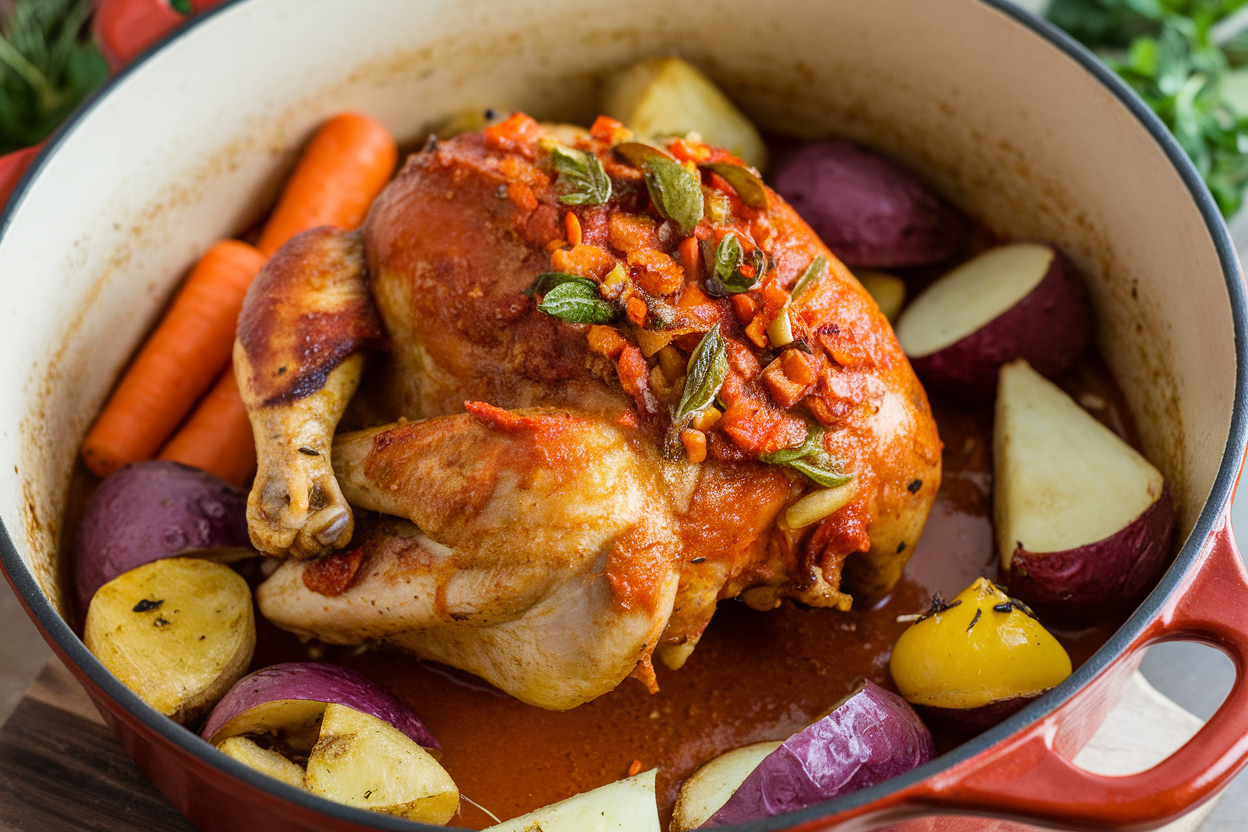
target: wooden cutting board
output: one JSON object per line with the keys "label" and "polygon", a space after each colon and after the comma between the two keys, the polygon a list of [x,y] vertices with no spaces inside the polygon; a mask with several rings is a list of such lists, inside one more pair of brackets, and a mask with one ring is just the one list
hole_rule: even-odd
{"label": "wooden cutting board", "polygon": [[[164,832],[189,832],[194,828],[166,802],[125,754],[77,682],[56,658],[43,670],[0,731],[0,828],[25,832],[53,832],[87,830],[160,830]],[[1154,765],[1189,739],[1203,723],[1157,692],[1137,672],[1122,702],[1075,761],[1086,769],[1104,774],[1126,774]],[[978,819],[947,818],[937,823],[942,832],[1012,832],[1026,827]],[[1195,832],[1213,807],[1212,802],[1165,828],[1165,832]]]}

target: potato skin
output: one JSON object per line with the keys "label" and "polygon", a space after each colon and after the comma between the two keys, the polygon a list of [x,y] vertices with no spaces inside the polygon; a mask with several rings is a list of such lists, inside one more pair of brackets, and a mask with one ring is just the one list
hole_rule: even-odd
{"label": "potato skin", "polygon": [[184,725],[195,724],[246,670],[251,661],[256,639],[251,592],[244,579],[226,565],[193,558],[166,558],[130,570],[104,585],[95,595],[88,610],[84,632],[85,646],[121,681],[156,710]]}
{"label": "potato skin", "polygon": [[80,611],[85,611],[97,589],[117,576],[144,563],[188,551],[230,547],[250,548],[245,515],[247,493],[210,474],[172,461],[148,461],[129,465],[105,479],[91,496],[73,541],[74,581]]}
{"label": "potato skin", "polygon": [[776,163],[771,179],[773,189],[792,205],[837,257],[850,267],[883,268],[929,265],[948,260],[965,250],[970,228],[966,220],[909,171],[889,159],[844,140],[806,143]]}
{"label": "potato skin", "polygon": [[1014,551],[1009,570],[1000,576],[1012,595],[1024,601],[1047,619],[1067,625],[1078,625],[1100,620],[1133,608],[1156,584],[1168,563],[1174,528],[1174,512],[1170,492],[1167,486],[1159,498],[1135,520],[1110,537],[1066,551],[1038,553],[1019,548]]}
{"label": "potato skin", "polygon": [[977,330],[951,345],[926,356],[910,357],[911,365],[924,384],[967,402],[990,402],[996,392],[1000,367],[1021,357],[1046,378],[1056,378],[1068,371],[1091,340],[1091,311],[1084,289],[1074,277],[1069,263],[1059,251],[1053,248],[1053,259],[1048,272],[1022,300]]}

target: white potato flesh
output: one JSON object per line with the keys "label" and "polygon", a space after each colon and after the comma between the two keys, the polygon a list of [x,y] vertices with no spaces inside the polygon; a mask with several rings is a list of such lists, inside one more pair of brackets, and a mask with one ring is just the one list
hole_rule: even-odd
{"label": "white potato flesh", "polygon": [[602,111],[642,136],[659,137],[696,132],[705,143],[726,149],[751,166],[763,171],[767,162],[766,146],[754,125],[727,97],[722,91],[699,70],[679,58],[669,57],[649,60],[629,67],[608,79],[602,101]]}
{"label": "white potato flesh", "polygon": [[855,270],[854,274],[876,302],[881,311],[890,322],[895,322],[904,305],[906,293],[905,283],[901,278],[885,272],[870,270]]}
{"label": "white potato flesh", "polygon": [[449,774],[425,749],[384,721],[342,705],[330,704],[325,707],[319,738],[309,756],[304,784],[310,792],[340,803],[435,825],[445,825],[458,809],[459,791]]}
{"label": "white potato flesh", "polygon": [[942,276],[917,297],[901,315],[895,329],[899,342],[908,356],[918,358],[933,354],[954,344],[983,327],[1016,305],[1041,283],[1053,265],[1055,254],[1050,246],[1032,243],[1014,243],[990,249]]}
{"label": "white potato flesh", "polygon": [[194,558],[160,559],[126,572],[99,588],[90,603],[84,628],[84,644],[116,677],[156,710],[185,725],[197,721],[246,672],[256,643],[251,591],[242,577],[225,565]]}
{"label": "white potato flesh", "polygon": [[528,814],[488,828],[485,832],[661,832],[655,794],[656,768],[629,778],[621,780],[542,808]]}
{"label": "white potato flesh", "polygon": [[230,736],[279,732],[285,744],[295,751],[309,753],[317,741],[326,704],[320,701],[287,699],[279,699],[252,707],[230,720],[210,738],[215,744]]}
{"label": "white potato flesh", "polygon": [[700,826],[723,806],[750,773],[768,756],[782,745],[782,741],[756,743],[733,750],[713,759],[701,767],[683,784],[673,811],[671,832],[686,832]]}
{"label": "white potato flesh", "polygon": [[237,736],[228,738],[215,746],[223,753],[255,770],[286,783],[302,788],[304,784],[304,769],[274,750],[263,748],[247,737]]}
{"label": "white potato flesh", "polygon": [[1020,547],[1029,552],[1061,552],[1105,539],[1133,522],[1163,494],[1164,476],[1133,448],[1080,407],[1071,397],[1020,360],[1006,365],[1001,369],[994,424],[994,508],[998,547],[1003,567],[1009,569],[1014,550]]}

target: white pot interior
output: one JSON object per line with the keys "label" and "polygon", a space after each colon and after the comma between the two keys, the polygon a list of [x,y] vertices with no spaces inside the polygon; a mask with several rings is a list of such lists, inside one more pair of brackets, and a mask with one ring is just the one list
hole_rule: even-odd
{"label": "white pot interior", "polygon": [[20,555],[58,608],[65,610],[56,581],[68,487],[80,440],[130,354],[196,257],[216,238],[237,233],[262,214],[301,143],[326,115],[349,107],[371,112],[411,143],[452,114],[479,108],[522,109],[542,118],[585,122],[593,117],[595,82],[604,72],[648,55],[679,53],[706,68],[765,130],[809,136],[844,135],[880,147],[908,162],[963,208],[1003,237],[1052,241],[1069,255],[1093,291],[1100,346],[1126,393],[1148,453],[1170,478],[1186,538],[1215,480],[1230,429],[1236,369],[1231,304],[1214,242],[1187,186],[1137,117],[1090,73],[1043,38],[982,0],[793,0],[764,4],[735,0],[682,4],[649,0],[593,5],[567,0],[368,0],[271,0],[250,0],[221,9],[128,74],[61,139],[22,198],[0,243],[8,300],[0,311],[6,359],[0,369],[0,511]]}

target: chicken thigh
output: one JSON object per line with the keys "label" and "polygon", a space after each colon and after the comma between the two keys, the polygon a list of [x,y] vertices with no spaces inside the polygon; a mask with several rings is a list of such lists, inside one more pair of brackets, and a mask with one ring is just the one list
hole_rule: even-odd
{"label": "chicken thigh", "polygon": [[642,146],[618,123],[599,118],[590,132],[555,134],[520,114],[482,131],[431,145],[411,158],[355,234],[320,228],[295,238],[269,262],[248,292],[235,351],[236,370],[254,429],[260,466],[248,507],[253,543],[284,562],[257,593],[261,612],[286,629],[336,644],[380,642],[475,673],[527,703],[565,709],[610,691],[631,673],[655,689],[651,654],[675,669],[688,657],[721,599],[737,597],[762,610],[791,598],[813,606],[849,609],[851,592],[874,597],[891,589],[920,533],[940,481],[940,445],[927,401],[886,320],[867,293],[788,206],[731,155],[688,139]]}

